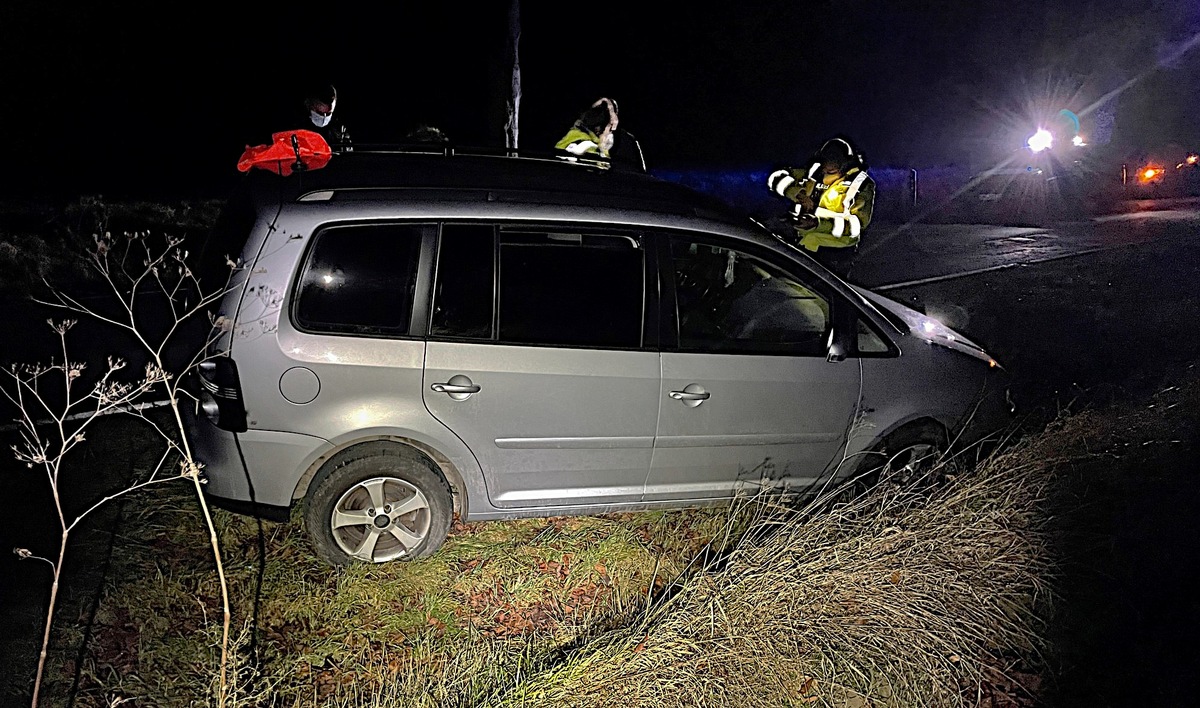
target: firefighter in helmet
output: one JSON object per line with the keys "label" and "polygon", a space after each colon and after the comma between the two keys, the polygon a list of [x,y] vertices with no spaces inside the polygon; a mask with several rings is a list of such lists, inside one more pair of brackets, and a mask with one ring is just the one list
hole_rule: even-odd
{"label": "firefighter in helmet", "polygon": [[806,168],[788,168],[775,171],[768,178],[768,186],[773,192],[794,202],[792,217],[799,245],[815,254],[816,258],[838,272],[845,269],[871,219],[875,194],[875,183],[869,175],[862,155],[845,138],[832,138],[824,143]]}

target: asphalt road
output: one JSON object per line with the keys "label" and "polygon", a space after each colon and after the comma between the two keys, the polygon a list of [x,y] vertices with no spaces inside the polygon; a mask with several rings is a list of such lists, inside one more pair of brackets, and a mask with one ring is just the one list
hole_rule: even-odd
{"label": "asphalt road", "polygon": [[875,290],[886,291],[953,278],[965,277],[1011,267],[1032,265],[1063,258],[1078,257],[1109,250],[1130,249],[1172,238],[1194,234],[1200,225],[1200,200],[1144,200],[1122,204],[1123,212],[1055,224],[1047,227],[942,224],[882,225],[864,235],[849,280]]}

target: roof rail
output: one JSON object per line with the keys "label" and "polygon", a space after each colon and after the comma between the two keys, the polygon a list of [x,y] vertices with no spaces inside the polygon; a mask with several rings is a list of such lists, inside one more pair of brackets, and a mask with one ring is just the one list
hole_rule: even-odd
{"label": "roof rail", "polygon": [[412,154],[441,155],[447,157],[470,156],[492,157],[579,164],[595,167],[610,168],[621,171],[646,172],[644,160],[638,165],[593,154],[580,156],[564,151],[528,151],[509,148],[474,146],[460,146],[448,143],[425,142],[421,143],[360,143],[356,142],[337,151],[342,154],[366,153],[375,154]]}

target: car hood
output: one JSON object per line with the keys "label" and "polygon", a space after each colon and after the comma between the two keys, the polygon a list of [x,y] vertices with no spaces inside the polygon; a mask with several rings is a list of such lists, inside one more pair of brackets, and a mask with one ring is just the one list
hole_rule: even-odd
{"label": "car hood", "polygon": [[902,323],[907,329],[906,333],[924,341],[958,351],[988,363],[992,366],[999,365],[981,346],[962,334],[948,327],[936,319],[915,310],[901,303],[874,292],[858,286],[851,286],[865,299],[878,308],[894,316],[889,318],[898,324]]}

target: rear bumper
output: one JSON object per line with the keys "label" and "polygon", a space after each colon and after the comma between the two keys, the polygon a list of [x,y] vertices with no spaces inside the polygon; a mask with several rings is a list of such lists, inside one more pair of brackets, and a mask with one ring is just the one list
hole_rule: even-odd
{"label": "rear bumper", "polygon": [[241,506],[247,511],[263,516],[290,508],[297,485],[310,463],[331,448],[328,441],[312,436],[274,431],[252,430],[236,434],[216,427],[206,418],[188,410],[185,422],[196,459],[202,464],[206,482],[206,494],[223,507]]}
{"label": "rear bumper", "polygon": [[285,522],[289,520],[291,512],[291,506],[279,506],[253,503],[248,501],[229,499],[215,495],[205,489],[205,498],[212,506],[236,513],[279,522]]}

